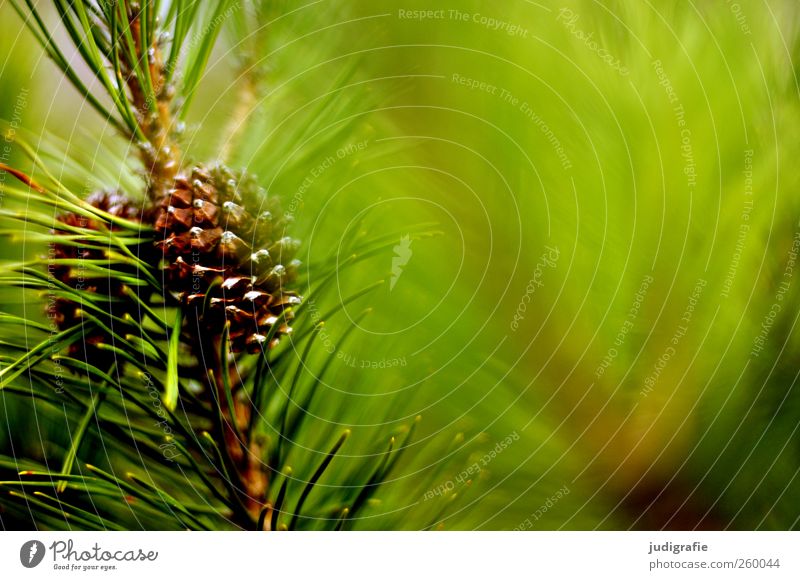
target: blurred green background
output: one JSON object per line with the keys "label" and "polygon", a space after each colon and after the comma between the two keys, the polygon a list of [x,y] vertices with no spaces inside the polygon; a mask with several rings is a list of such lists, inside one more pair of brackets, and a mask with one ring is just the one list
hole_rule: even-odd
{"label": "blurred green background", "polygon": [[[394,251],[377,254],[339,279],[331,303],[377,279],[387,283],[327,322],[325,341],[336,355],[334,376],[315,410],[320,431],[310,430],[301,446],[319,447],[328,426],[348,425],[369,444],[370,433],[423,415],[418,434],[388,486],[386,508],[374,505],[375,527],[404,527],[406,507],[460,497],[442,527],[461,529],[794,529],[800,525],[800,419],[797,255],[800,237],[798,202],[798,74],[800,6],[794,1],[686,2],[425,2],[337,3],[323,0],[306,5],[274,2],[275,17],[256,35],[243,31],[238,17],[214,54],[185,135],[185,150],[193,160],[222,159],[255,172],[268,189],[282,196],[308,263],[348,257],[342,240],[353,231],[397,241]],[[87,175],[109,155],[126,155],[107,127],[61,79],[6,4],[0,7],[0,117],[37,135],[44,129],[85,154]],[[38,423],[33,437],[29,404],[0,396],[0,447],[33,457],[63,439],[63,424]],[[130,170],[96,176],[106,186],[131,183]],[[346,345],[341,345],[347,322],[371,307]],[[258,84],[255,99],[242,103],[250,82]],[[37,248],[4,248],[8,257]]]}

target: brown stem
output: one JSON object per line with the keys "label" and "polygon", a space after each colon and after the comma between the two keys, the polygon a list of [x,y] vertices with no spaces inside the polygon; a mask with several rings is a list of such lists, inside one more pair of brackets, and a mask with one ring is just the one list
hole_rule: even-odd
{"label": "brown stem", "polygon": [[[148,142],[140,147],[140,155],[148,180],[148,194],[151,202],[157,202],[169,192],[180,166],[180,151],[174,136],[174,125],[171,106],[173,88],[167,84],[161,51],[157,43],[149,47],[144,47],[138,44],[140,22],[138,16],[133,16],[130,25],[132,35],[137,40],[136,51],[139,62],[145,62],[149,69],[156,101],[152,103],[147,95],[140,78],[135,74],[136,68],[135,63],[124,60],[121,64],[140,128]],[[148,51],[152,51],[152,57],[147,56]]]}
{"label": "brown stem", "polygon": [[[248,430],[249,421],[251,410],[248,404],[242,401],[237,397],[233,397],[233,409],[229,408],[221,373],[233,374],[227,360],[223,361],[220,356],[220,341],[218,337],[209,341],[206,352],[213,352],[213,372],[209,372],[210,386],[216,394],[216,401],[220,406],[223,421],[218,426],[218,436],[223,444],[229,472],[236,475],[235,487],[242,492],[239,497],[248,514],[250,527],[256,521],[265,505],[268,488],[268,475],[262,468],[260,446]],[[231,377],[231,385],[239,385],[240,378],[235,375]],[[240,440],[233,425],[234,420],[245,441]]]}

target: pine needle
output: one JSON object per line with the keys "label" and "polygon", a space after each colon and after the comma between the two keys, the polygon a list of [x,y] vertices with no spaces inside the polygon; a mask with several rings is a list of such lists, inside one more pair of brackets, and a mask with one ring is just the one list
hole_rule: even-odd
{"label": "pine needle", "polygon": [[343,432],[343,433],[323,460],[304,488],[294,510],[288,529],[292,530],[296,529],[296,525],[298,520],[301,515],[306,500],[316,484],[351,433],[349,429]]}

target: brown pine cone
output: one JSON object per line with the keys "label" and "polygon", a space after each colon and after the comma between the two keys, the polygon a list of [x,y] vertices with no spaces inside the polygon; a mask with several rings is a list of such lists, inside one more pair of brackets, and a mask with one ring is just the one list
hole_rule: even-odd
{"label": "brown pine cone", "polygon": [[[51,276],[73,289],[91,292],[109,298],[108,302],[97,302],[98,311],[86,309],[110,328],[118,326],[111,320],[111,316],[122,318],[127,314],[137,315],[137,306],[125,293],[125,284],[115,277],[96,275],[79,263],[75,265],[49,264],[48,271]],[[70,344],[67,355],[82,360],[87,360],[96,366],[107,367],[114,359],[113,353],[95,348],[99,343],[111,342],[111,337],[103,330],[92,328],[80,339]],[[115,216],[134,221],[141,221],[143,216],[141,207],[119,192],[100,191],[89,196],[86,201],[93,206]],[[48,304],[48,314],[61,331],[82,324],[80,312],[85,306],[70,299],[59,297]],[[100,260],[108,258],[108,249],[101,246],[93,247],[78,247],[64,243],[55,243],[51,248],[48,258],[79,260]],[[98,224],[90,219],[70,212],[57,217],[57,221],[69,226],[98,230]],[[144,262],[152,262],[154,253],[147,243],[131,249]],[[52,233],[67,235],[73,233],[54,226]],[[134,267],[128,267],[132,276],[137,275]]]}
{"label": "brown pine cone", "polygon": [[164,288],[185,307],[186,328],[192,333],[197,326],[215,336],[221,333],[226,321],[230,321],[230,339],[233,352],[255,352],[275,346],[281,336],[290,332],[289,313],[276,331],[270,344],[266,344],[268,333],[286,308],[300,303],[300,296],[287,288],[295,279],[299,263],[295,258],[298,242],[285,235],[286,224],[280,212],[276,199],[267,196],[247,173],[235,174],[226,168],[219,166],[210,169],[195,167],[190,174],[176,177],[173,188],[155,208],[156,245],[163,254]]}

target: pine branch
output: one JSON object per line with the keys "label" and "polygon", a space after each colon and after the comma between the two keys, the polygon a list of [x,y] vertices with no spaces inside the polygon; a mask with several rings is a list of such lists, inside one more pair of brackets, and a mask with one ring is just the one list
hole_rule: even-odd
{"label": "pine branch", "polygon": [[[362,261],[391,249],[391,236],[364,237],[361,225],[344,234],[343,245],[350,257],[337,263],[335,252],[305,268],[297,258],[301,244],[289,235],[289,222],[278,198],[263,189],[253,174],[219,165],[187,164],[178,146],[182,123],[200,86],[214,45],[227,18],[243,20],[229,0],[208,7],[195,0],[176,0],[160,11],[156,0],[105,2],[53,0],[53,6],[73,45],[110,100],[110,111],[81,82],[33,2],[13,4],[38,42],[80,93],[137,148],[146,183],[137,194],[101,189],[82,200],[50,170],[48,161],[60,158],[55,141],[44,158],[20,139],[15,145],[31,160],[35,174],[0,164],[19,184],[0,183],[0,192],[27,210],[3,209],[0,214],[18,226],[1,229],[1,235],[37,244],[46,257],[4,263],[0,291],[22,291],[42,305],[41,316],[0,314],[0,330],[24,325],[25,339],[9,331],[0,347],[0,390],[43,411],[67,416],[70,440],[53,444],[56,460],[39,450],[30,461],[0,456],[0,486],[10,488],[10,509],[29,509],[36,521],[53,528],[120,529],[341,529],[353,527],[410,444],[414,427],[367,437],[359,443],[364,458],[341,453],[350,430],[334,432],[315,415],[313,406],[330,404],[323,393],[337,355],[322,348],[320,335],[326,323],[369,296],[382,282],[369,284],[339,301],[330,294],[340,277]],[[305,109],[311,120],[272,149],[263,162],[303,163],[319,151],[306,143],[321,133],[356,69],[350,66],[334,84],[334,89]],[[263,74],[258,37],[244,62],[253,76]],[[339,346],[345,347],[366,311],[344,327]],[[92,173],[64,150],[63,168]],[[253,91],[241,104],[241,116],[253,107],[258,77],[251,77]],[[246,141],[248,129],[238,120],[230,139]],[[330,132],[330,140],[354,128],[350,118]],[[436,234],[430,225],[410,230],[418,237]],[[322,308],[323,316],[310,316],[309,298]],[[311,280],[316,282],[303,299],[298,289]],[[271,16],[255,9],[258,28]],[[67,183],[86,182],[86,174],[64,178]],[[92,451],[100,442],[107,455],[100,457]]]}

